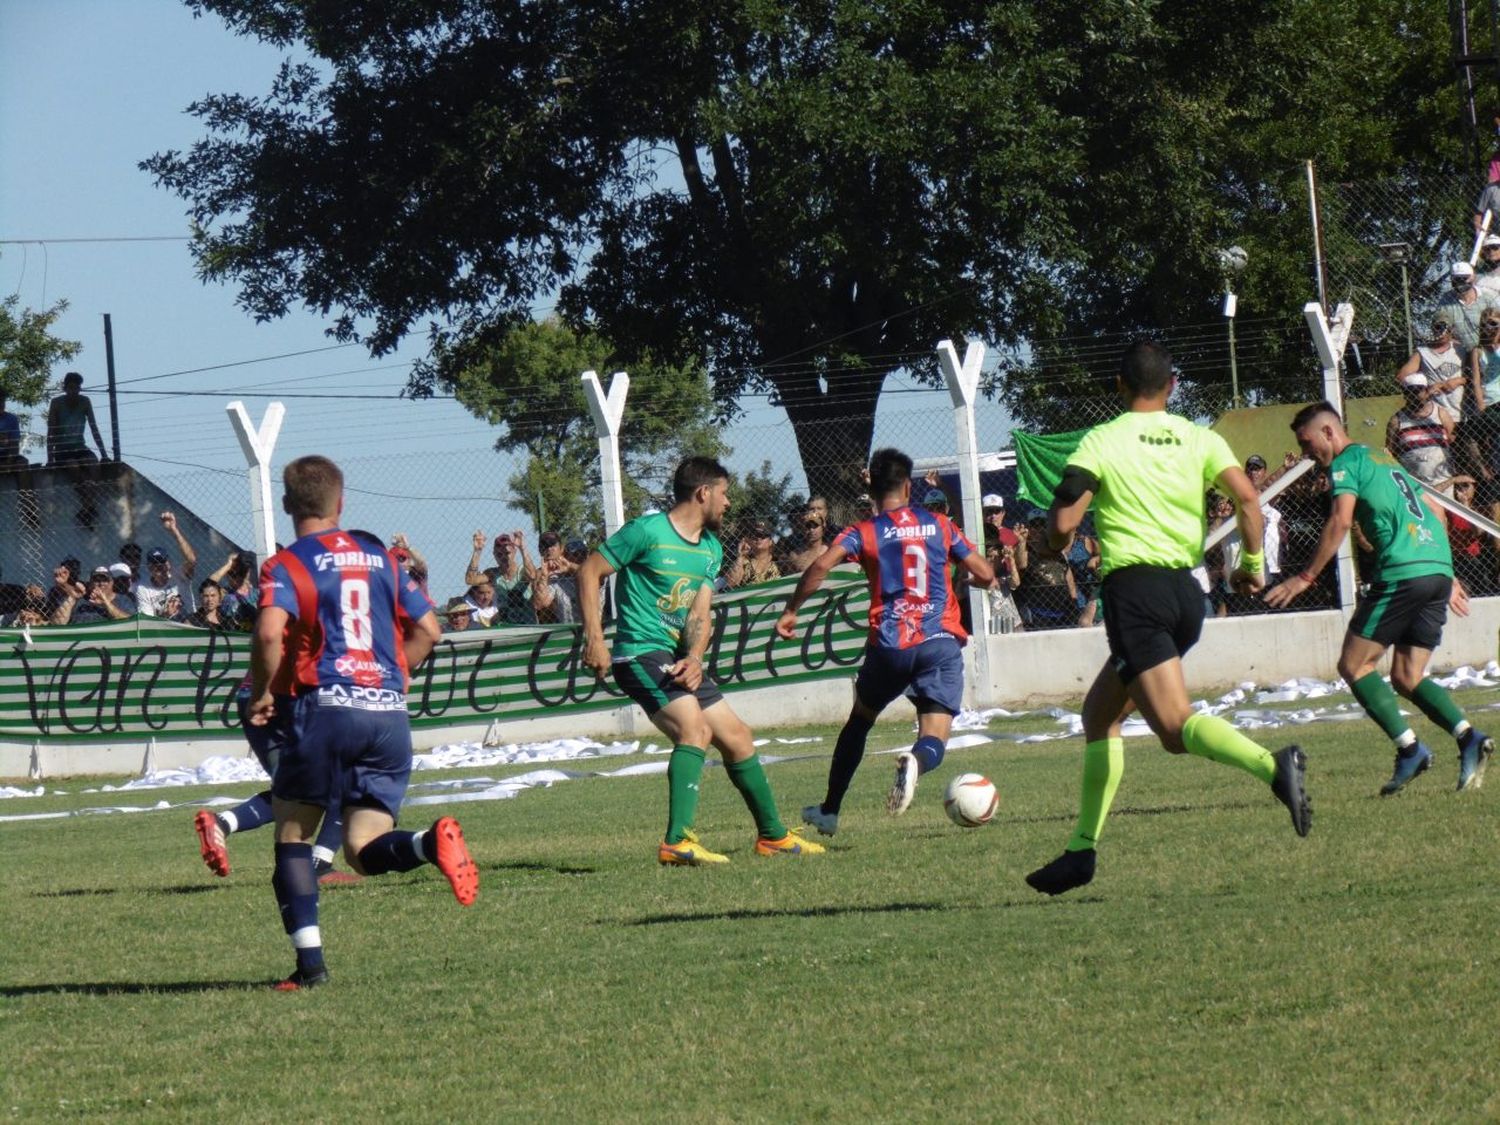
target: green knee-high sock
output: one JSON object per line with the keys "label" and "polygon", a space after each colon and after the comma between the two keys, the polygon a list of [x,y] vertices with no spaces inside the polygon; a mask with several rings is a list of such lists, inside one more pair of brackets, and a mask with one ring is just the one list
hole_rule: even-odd
{"label": "green knee-high sock", "polygon": [[1095,848],[1123,774],[1123,739],[1117,737],[1089,742],[1085,745],[1079,814],[1076,829],[1065,847],[1068,852]]}
{"label": "green knee-high sock", "polygon": [[669,787],[669,818],[665,839],[668,844],[681,843],[686,830],[692,828],[699,797],[701,776],[704,766],[705,750],[690,745],[676,745],[670,757],[667,772]]}
{"label": "green knee-high sock", "polygon": [[1236,766],[1269,784],[1274,780],[1276,771],[1275,761],[1270,752],[1237,731],[1227,721],[1215,716],[1195,714],[1183,726],[1182,739],[1189,752],[1216,762]]}
{"label": "green knee-high sock", "polygon": [[725,762],[726,771],[755,819],[758,835],[765,839],[781,839],[787,835],[787,829],[779,817],[771,790],[758,754],[754,754],[739,762]]}
{"label": "green knee-high sock", "polygon": [[1451,734],[1465,721],[1462,711],[1458,708],[1444,688],[1429,677],[1422,680],[1410,698],[1432,722]]}
{"label": "green knee-high sock", "polygon": [[1371,672],[1350,685],[1356,699],[1367,713],[1394,742],[1410,729],[1401,714],[1396,695],[1378,672]]}

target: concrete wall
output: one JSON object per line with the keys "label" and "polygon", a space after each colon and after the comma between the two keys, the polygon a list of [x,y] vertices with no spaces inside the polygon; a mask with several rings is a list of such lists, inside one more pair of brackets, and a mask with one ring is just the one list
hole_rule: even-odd
{"label": "concrete wall", "polygon": [[[1336,661],[1346,622],[1338,611],[1221,619],[1207,621],[1203,638],[1184,663],[1190,691],[1199,697],[1249,680],[1263,687],[1298,677],[1336,680]],[[976,707],[1030,706],[1049,701],[1081,698],[1107,656],[1103,628],[992,636],[983,638],[994,674],[989,683],[969,685],[969,704]],[[248,753],[239,738],[149,743],[133,741],[110,744],[51,742],[34,744],[0,743],[0,778],[139,772],[149,761],[157,767],[189,767],[212,755]],[[490,726],[471,725],[418,733],[419,750],[454,741],[521,742],[588,735],[604,740],[659,737],[636,708],[579,713],[561,711],[551,716]],[[736,692],[730,698],[736,710],[754,728],[843,720],[849,708],[853,675],[825,681]],[[1447,669],[1466,664],[1481,666],[1495,658],[1500,621],[1500,597],[1475,601],[1469,618],[1451,617],[1433,667]],[[912,714],[902,701],[886,711],[886,720],[898,720]]]}

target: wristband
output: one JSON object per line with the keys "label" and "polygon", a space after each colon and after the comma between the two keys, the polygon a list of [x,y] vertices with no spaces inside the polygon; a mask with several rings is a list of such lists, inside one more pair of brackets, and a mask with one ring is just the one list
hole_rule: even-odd
{"label": "wristband", "polygon": [[1296,576],[1309,585],[1315,584],[1317,579],[1317,575],[1305,569]]}
{"label": "wristband", "polygon": [[1264,574],[1264,553],[1251,553],[1247,551],[1241,557],[1241,568],[1249,573],[1258,574]]}

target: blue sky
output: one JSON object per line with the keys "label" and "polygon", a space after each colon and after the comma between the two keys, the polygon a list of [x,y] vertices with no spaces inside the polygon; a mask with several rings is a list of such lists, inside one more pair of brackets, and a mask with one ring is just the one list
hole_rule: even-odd
{"label": "blue sky", "polygon": [[[108,440],[101,313],[112,315],[117,377],[123,391],[215,392],[204,396],[127,394],[119,399],[123,457],[234,536],[246,493],[241,457],[224,412],[230,399],[249,394],[306,392],[395,395],[423,341],[410,339],[395,355],[372,361],[358,346],[333,349],[321,318],[300,311],[270,324],[258,324],[236,307],[231,287],[202,284],[194,275],[185,239],[185,203],[152,183],[136,164],[156,151],[189,146],[203,131],[185,107],[210,92],[264,93],[284,55],[280,51],[230,33],[214,15],[197,19],[177,0],[0,0],[0,241],[0,290],[33,309],[66,298],[71,305],[55,330],[86,348],[72,365],[83,373]],[[302,453],[322,452],[339,460],[350,474],[349,522],[385,535],[404,529],[430,555],[444,594],[457,582],[472,531],[531,525],[501,502],[511,464],[491,451],[495,432],[451,401],[401,402],[286,399],[287,417],[277,449],[276,465]],[[952,449],[946,392],[894,396],[882,410],[877,440],[903,445],[919,457]],[[735,468],[748,468],[770,458],[780,469],[795,469],[795,449],[782,412],[761,405],[730,431]],[[993,407],[980,411],[981,447],[993,449],[1009,428]],[[244,398],[257,420],[267,399]]]}

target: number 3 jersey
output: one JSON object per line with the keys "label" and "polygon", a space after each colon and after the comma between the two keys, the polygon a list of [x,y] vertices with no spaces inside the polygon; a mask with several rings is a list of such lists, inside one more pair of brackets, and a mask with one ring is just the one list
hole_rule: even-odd
{"label": "number 3 jersey", "polygon": [[869,643],[882,648],[906,649],[940,636],[951,636],[962,642],[968,638],[960,620],[960,606],[949,579],[949,562],[963,560],[976,548],[946,516],[914,505],[880,513],[845,530],[835,541],[853,562],[860,563],[869,581],[871,597]]}
{"label": "number 3 jersey", "polygon": [[1414,479],[1390,458],[1358,444],[1351,444],[1334,458],[1329,468],[1332,496],[1355,495],[1355,519],[1375,550],[1374,572],[1361,574],[1367,581],[1389,583],[1420,576],[1453,574],[1451,550],[1445,526],[1421,498],[1421,489]]}
{"label": "number 3 jersey", "polygon": [[402,621],[422,618],[432,606],[378,539],[363,533],[335,529],[303,536],[267,560],[260,573],[260,607],[275,606],[291,615],[284,639],[284,657],[270,690],[279,694],[303,694],[314,688],[362,689],[360,697],[385,697],[396,703],[406,690],[408,674],[403,647]]}

